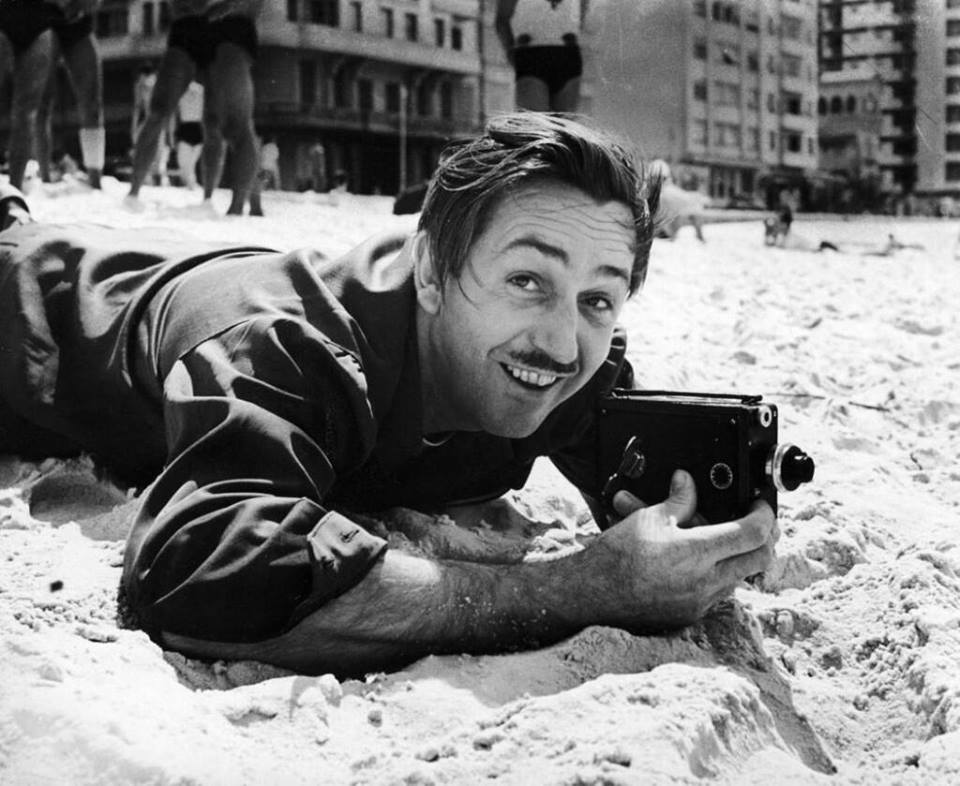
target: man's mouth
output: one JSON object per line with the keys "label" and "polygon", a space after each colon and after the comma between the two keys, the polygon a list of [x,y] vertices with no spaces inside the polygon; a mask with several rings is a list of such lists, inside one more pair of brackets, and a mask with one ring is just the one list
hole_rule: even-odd
{"label": "man's mouth", "polygon": [[501,363],[502,368],[517,382],[528,389],[535,390],[543,390],[550,387],[557,382],[560,376],[553,374],[538,372],[503,363]]}

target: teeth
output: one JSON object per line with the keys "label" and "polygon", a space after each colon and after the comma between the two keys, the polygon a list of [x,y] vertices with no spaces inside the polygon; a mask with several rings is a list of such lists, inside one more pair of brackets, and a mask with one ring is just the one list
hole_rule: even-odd
{"label": "teeth", "polygon": [[546,387],[554,383],[559,378],[555,375],[541,374],[507,365],[504,366],[509,372],[513,376],[524,383],[541,387]]}

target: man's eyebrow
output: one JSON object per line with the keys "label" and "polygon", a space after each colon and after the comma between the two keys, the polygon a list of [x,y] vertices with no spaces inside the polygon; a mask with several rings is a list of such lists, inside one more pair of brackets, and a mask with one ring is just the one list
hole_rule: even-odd
{"label": "man's eyebrow", "polygon": [[[546,242],[539,237],[528,235],[512,240],[503,250],[507,251],[517,248],[532,248],[544,255],[556,259],[565,265],[569,265],[569,257],[566,251],[562,248]],[[620,267],[612,265],[602,265],[599,270],[603,275],[620,279],[630,286],[630,273]]]}

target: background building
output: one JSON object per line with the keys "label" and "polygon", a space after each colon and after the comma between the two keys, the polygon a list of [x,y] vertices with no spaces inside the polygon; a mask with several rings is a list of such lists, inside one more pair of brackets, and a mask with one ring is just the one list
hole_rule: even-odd
{"label": "background building", "polygon": [[878,158],[883,190],[888,194],[927,196],[960,195],[960,0],[873,0],[869,2],[845,0],[821,0],[820,21],[821,68],[825,80],[833,73],[855,70],[873,73],[882,86],[878,101],[882,120]]}
{"label": "background building", "polygon": [[596,117],[631,137],[648,157],[667,159],[676,178],[691,185],[698,181],[717,201],[758,198],[772,205],[783,188],[797,189],[803,201],[817,175],[817,124],[818,78],[816,58],[817,9],[814,0],[649,0],[643,2],[607,1],[592,20],[588,64],[591,72],[590,107]]}

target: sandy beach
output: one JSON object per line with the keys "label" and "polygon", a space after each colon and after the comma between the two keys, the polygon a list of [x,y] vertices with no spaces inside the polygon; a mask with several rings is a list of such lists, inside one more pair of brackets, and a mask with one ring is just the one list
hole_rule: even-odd
{"label": "sandy beach", "polygon": [[[124,539],[137,503],[133,493],[99,478],[88,460],[30,463],[0,456],[0,782],[12,784],[688,784],[960,784],[960,227],[955,220],[800,218],[793,229],[814,247],[826,238],[842,250],[820,252],[764,247],[760,220],[706,224],[702,244],[687,225],[673,241],[655,241],[646,289],[625,308],[630,357],[643,387],[759,394],[779,407],[781,440],[798,444],[817,460],[816,481],[780,498],[781,539],[774,568],[713,610],[699,625],[667,635],[644,637],[593,627],[546,650],[509,655],[431,657],[395,674],[372,674],[363,682],[301,676],[253,662],[200,662],[160,649],[141,632],[119,629],[114,618]],[[286,249],[312,245],[334,257],[379,229],[414,227],[416,216],[392,217],[389,198],[267,193],[264,218],[216,218],[195,208],[200,195],[180,189],[144,188],[144,213],[123,211],[124,185],[108,179],[101,194],[59,183],[32,194],[30,207],[40,220],[162,227],[183,235]],[[433,553],[547,560],[589,545],[597,531],[576,492],[544,461],[527,486],[469,527],[403,510],[383,513],[392,543]],[[891,232],[909,248],[877,256]]]}

